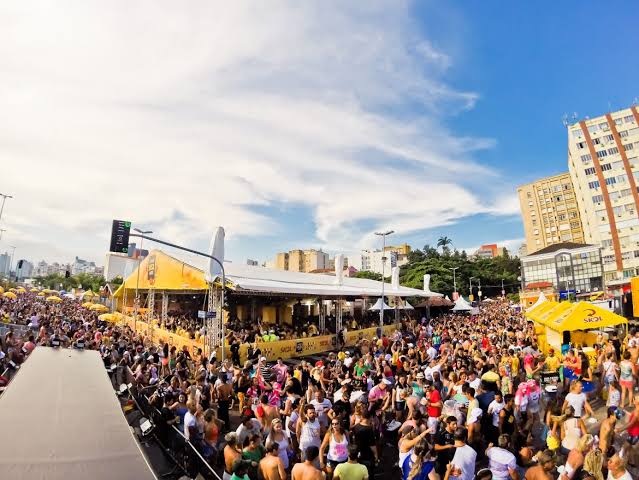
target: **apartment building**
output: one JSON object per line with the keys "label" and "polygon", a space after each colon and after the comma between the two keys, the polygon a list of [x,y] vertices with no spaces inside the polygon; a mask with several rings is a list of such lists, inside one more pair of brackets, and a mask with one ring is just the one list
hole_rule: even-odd
{"label": "apartment building", "polygon": [[526,240],[526,252],[530,254],[552,245],[565,242],[584,243],[584,234],[579,207],[572,182],[570,173],[563,173],[543,178],[519,187],[518,192]]}
{"label": "apartment building", "polygon": [[329,268],[329,255],[321,250],[311,249],[306,250],[296,249],[291,251],[276,254],[275,258],[272,264],[274,269],[298,272],[310,272],[316,270]]}
{"label": "apartment building", "polygon": [[583,226],[585,243],[601,245],[605,284],[619,292],[639,271],[639,193],[636,186],[639,175],[639,110],[636,106],[568,125],[568,159],[570,175],[574,186]]}

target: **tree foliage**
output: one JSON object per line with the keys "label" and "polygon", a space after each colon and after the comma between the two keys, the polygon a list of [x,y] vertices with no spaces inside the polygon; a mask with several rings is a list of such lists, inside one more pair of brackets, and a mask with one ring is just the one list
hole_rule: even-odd
{"label": "tree foliage", "polygon": [[55,274],[51,274],[41,277],[37,277],[35,280],[36,285],[46,288],[57,290],[59,289],[68,291],[74,288],[79,288],[80,286],[85,290],[91,290],[95,292],[105,285],[105,280],[103,276],[99,275],[84,273],[73,275],[67,278],[61,274],[57,273]]}
{"label": "tree foliage", "polygon": [[426,244],[422,250],[417,249],[412,251],[408,257],[409,263],[401,267],[400,274],[400,283],[405,286],[419,289],[423,289],[423,277],[426,273],[431,275],[430,287],[432,291],[451,295],[453,291],[453,268],[456,268],[455,277],[458,292],[464,295],[468,295],[470,290],[469,279],[473,276],[473,293],[477,295],[477,287],[480,280],[484,297],[493,297],[501,294],[502,278],[506,293],[516,293],[519,287],[520,263],[518,257],[510,257],[507,252],[504,256],[487,259],[470,259],[465,251],[450,251],[449,246],[452,242],[448,237],[440,237],[436,246],[442,247],[442,254],[435,248]]}

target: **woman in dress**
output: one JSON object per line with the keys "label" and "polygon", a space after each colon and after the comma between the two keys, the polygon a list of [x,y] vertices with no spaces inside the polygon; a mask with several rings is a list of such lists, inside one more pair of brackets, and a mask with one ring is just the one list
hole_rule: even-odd
{"label": "woman in dress", "polygon": [[272,420],[271,425],[271,430],[266,440],[265,445],[267,449],[274,443],[278,444],[278,455],[287,471],[289,467],[289,459],[293,452],[290,436],[284,429],[282,421],[277,418]]}
{"label": "woman in dress", "polygon": [[620,363],[619,368],[620,372],[619,383],[622,391],[620,408],[630,407],[633,403],[634,397],[634,378],[635,368],[631,360],[631,353],[627,350],[623,355],[623,359]]}
{"label": "woman in dress", "polygon": [[402,466],[402,476],[403,480],[440,480],[439,476],[434,469],[435,452],[433,447],[424,440],[415,446],[413,453],[405,458]]}

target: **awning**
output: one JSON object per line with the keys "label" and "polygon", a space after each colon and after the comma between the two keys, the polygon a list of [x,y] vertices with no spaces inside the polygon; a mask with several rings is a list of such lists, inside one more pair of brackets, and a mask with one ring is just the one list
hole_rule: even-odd
{"label": "awning", "polygon": [[[339,284],[336,276],[275,270],[229,262],[225,264],[227,287],[239,293],[263,293],[339,297],[378,297],[382,290],[382,282],[360,278],[344,277]],[[166,254],[159,250],[153,250],[142,262],[140,267],[139,289],[145,291],[151,289],[167,291],[191,291],[204,292],[208,289],[203,270]],[[390,297],[439,297],[439,293],[400,286],[394,287],[386,282],[384,286],[385,294]],[[122,297],[124,289],[135,290],[138,281],[136,268],[127,278],[121,287],[115,292],[114,297]]]}

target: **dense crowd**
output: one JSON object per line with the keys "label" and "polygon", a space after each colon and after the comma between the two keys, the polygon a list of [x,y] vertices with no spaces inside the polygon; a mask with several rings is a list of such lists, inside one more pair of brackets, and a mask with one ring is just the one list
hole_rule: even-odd
{"label": "dense crowd", "polygon": [[[388,458],[403,480],[493,479],[630,480],[638,477],[639,397],[634,395],[638,379],[639,331],[624,338],[604,333],[597,338],[594,361],[576,345],[565,345],[566,354],[550,349],[545,356],[539,351],[534,326],[505,302],[484,303],[478,316],[447,315],[432,319],[404,319],[395,334],[360,341],[353,349],[323,354],[317,359],[288,364],[280,359],[270,365],[263,356],[241,364],[236,356],[224,361],[162,344],[158,346],[127,328],[104,323],[73,300],[50,306],[27,293],[16,300],[0,299],[0,320],[30,326],[28,338],[16,339],[10,330],[2,340],[2,354],[20,364],[26,351],[55,342],[67,347],[79,342],[102,353],[106,365],[130,369],[139,388],[152,392],[151,403],[157,407],[159,432],[174,424],[211,464],[222,463],[225,480],[339,479],[352,480],[395,475],[387,465]],[[555,373],[560,379],[555,386],[545,381]],[[241,330],[230,334],[246,341]],[[252,338],[257,348],[263,340]]]}

